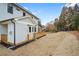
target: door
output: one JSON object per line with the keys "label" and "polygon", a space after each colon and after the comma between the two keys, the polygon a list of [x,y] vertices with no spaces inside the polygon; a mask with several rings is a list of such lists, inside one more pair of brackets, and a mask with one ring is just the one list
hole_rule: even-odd
{"label": "door", "polygon": [[32,28],[33,30],[32,26],[28,26],[28,28],[29,40],[33,40],[33,37]]}

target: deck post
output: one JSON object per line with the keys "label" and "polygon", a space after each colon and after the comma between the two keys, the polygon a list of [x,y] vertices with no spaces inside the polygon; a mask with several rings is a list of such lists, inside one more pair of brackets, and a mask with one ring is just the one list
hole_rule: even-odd
{"label": "deck post", "polygon": [[33,38],[35,41],[36,38],[34,37],[36,37],[34,32],[33,34]]}

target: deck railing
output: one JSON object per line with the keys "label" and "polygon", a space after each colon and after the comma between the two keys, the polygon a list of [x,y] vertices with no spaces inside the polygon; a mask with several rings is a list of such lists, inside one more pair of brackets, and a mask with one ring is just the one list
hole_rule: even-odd
{"label": "deck railing", "polygon": [[46,33],[44,32],[39,32],[37,33],[33,33],[33,37],[30,37],[30,35],[27,35],[27,39],[30,40],[37,39],[42,37],[46,35]]}
{"label": "deck railing", "polygon": [[36,39],[40,38],[46,35],[46,33],[44,32],[39,32],[35,34]]}

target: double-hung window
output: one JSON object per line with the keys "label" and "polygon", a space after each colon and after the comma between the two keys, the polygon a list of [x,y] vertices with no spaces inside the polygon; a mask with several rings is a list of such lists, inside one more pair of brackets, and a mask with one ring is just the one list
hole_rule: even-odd
{"label": "double-hung window", "polygon": [[32,27],[32,32],[34,32],[34,27]]}
{"label": "double-hung window", "polygon": [[23,12],[23,16],[26,16],[26,14],[27,13]]}
{"label": "double-hung window", "polygon": [[35,28],[35,33],[36,31],[36,26]]}
{"label": "double-hung window", "polygon": [[29,28],[29,32],[31,32],[31,25]]}
{"label": "double-hung window", "polygon": [[8,4],[7,8],[7,12],[11,14],[13,14],[13,6],[10,4]]}

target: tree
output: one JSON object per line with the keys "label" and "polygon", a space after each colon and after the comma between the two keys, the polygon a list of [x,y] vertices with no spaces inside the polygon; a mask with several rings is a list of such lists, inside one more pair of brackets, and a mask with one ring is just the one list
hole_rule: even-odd
{"label": "tree", "polygon": [[54,24],[56,32],[58,28],[57,25],[58,27],[58,21],[59,23],[58,18],[55,18]]}
{"label": "tree", "polygon": [[77,14],[74,16],[74,20],[75,30],[79,30],[79,14]]}

